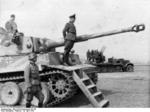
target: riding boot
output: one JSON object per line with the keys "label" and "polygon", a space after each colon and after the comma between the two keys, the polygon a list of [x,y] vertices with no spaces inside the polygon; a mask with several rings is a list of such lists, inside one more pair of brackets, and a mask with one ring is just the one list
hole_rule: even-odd
{"label": "riding boot", "polygon": [[41,107],[43,107],[43,103],[38,103],[38,105],[39,109]]}
{"label": "riding boot", "polygon": [[31,103],[27,102],[26,104],[26,108],[30,108],[31,107]]}
{"label": "riding boot", "polygon": [[65,66],[69,66],[68,61],[68,54],[65,50],[65,52],[63,56],[63,63]]}

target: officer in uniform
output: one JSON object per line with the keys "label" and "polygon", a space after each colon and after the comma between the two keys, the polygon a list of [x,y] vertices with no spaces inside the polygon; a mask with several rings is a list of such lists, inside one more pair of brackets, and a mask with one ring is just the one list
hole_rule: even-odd
{"label": "officer in uniform", "polygon": [[26,106],[28,109],[31,105],[31,101],[32,101],[34,96],[39,100],[38,107],[43,107],[43,104],[44,96],[42,92],[42,89],[40,81],[39,70],[37,64],[36,66],[37,56],[35,53],[31,53],[30,55],[29,53],[29,58],[30,62],[28,66],[25,69],[25,77],[26,89],[27,97],[26,102]]}
{"label": "officer in uniform", "polygon": [[11,15],[10,16],[10,20],[6,22],[5,27],[9,35],[10,33],[12,36],[18,32],[17,25],[15,21],[15,15],[13,14]]}
{"label": "officer in uniform", "polygon": [[69,54],[74,45],[74,43],[76,39],[76,28],[74,24],[76,18],[74,13],[73,15],[69,16],[70,20],[65,26],[63,30],[63,36],[65,40],[64,57],[63,55],[64,65],[71,65],[71,63],[69,63],[69,59],[67,58],[69,58]]}

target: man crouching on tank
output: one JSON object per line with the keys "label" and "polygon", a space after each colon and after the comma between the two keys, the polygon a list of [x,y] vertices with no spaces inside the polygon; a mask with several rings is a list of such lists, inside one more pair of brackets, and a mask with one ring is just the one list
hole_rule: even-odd
{"label": "man crouching on tank", "polygon": [[31,101],[32,101],[34,96],[39,100],[38,107],[43,107],[43,104],[44,96],[42,92],[42,89],[40,80],[39,71],[38,67],[36,63],[37,59],[37,55],[35,53],[31,53],[30,55],[29,53],[29,63],[25,69],[25,74],[24,74],[26,86],[26,92],[27,96],[26,103],[26,107],[29,108],[31,107]]}

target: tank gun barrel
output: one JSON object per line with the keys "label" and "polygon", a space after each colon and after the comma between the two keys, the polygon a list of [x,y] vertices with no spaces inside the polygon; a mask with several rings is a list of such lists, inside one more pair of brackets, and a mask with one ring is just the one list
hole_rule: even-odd
{"label": "tank gun barrel", "polygon": [[[75,43],[76,42],[81,42],[86,41],[91,39],[100,38],[107,36],[111,36],[112,35],[124,33],[129,32],[139,32],[145,30],[145,25],[143,24],[138,24],[140,25],[135,25],[131,27],[123,29],[110,31],[109,32],[105,32],[97,34],[85,35],[77,36]],[[53,42],[50,40],[51,41],[47,41],[46,44],[47,48],[49,49],[53,48],[60,47],[64,46],[64,41],[57,42]]]}
{"label": "tank gun barrel", "polygon": [[107,36],[109,36],[122,33],[131,32],[139,32],[145,30],[145,25],[143,24],[139,24],[141,25],[135,25],[131,27],[123,29],[117,30],[115,30],[107,32],[96,34],[86,35],[78,36],[76,40],[78,42],[85,41],[91,39],[99,38]]}

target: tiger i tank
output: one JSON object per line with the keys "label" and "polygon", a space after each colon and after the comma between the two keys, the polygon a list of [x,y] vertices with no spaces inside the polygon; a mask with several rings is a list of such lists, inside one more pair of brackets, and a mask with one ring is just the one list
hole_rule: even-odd
{"label": "tiger i tank", "polygon": [[[64,66],[62,61],[63,53],[54,51],[56,48],[64,46],[64,41],[56,42],[46,38],[31,37],[24,36],[23,33],[20,33],[14,37],[9,37],[4,29],[0,27],[0,37],[1,41],[0,52],[0,102],[2,105],[13,106],[20,105],[24,105],[26,101],[25,100],[26,96],[25,94],[24,71],[25,67],[28,63],[28,54],[32,52],[37,53],[38,57],[37,63],[39,67],[39,70],[42,83],[42,91],[44,95],[44,103],[47,107],[56,105],[61,103],[74,96],[77,92],[79,88],[80,88],[90,101],[94,107],[104,107],[109,102],[104,99],[104,95],[99,91],[95,85],[98,79],[97,74],[98,73],[95,66],[88,64],[82,63],[78,54],[70,53],[69,60],[73,66]],[[81,35],[76,37],[76,43],[98,38],[104,37],[117,34],[129,32],[138,32],[144,30],[145,26],[143,24],[139,25],[135,25],[131,27],[123,29],[110,31],[97,34]],[[31,103],[36,106],[37,104],[37,100],[35,97]],[[99,105],[97,104],[98,100],[100,103]]]}

